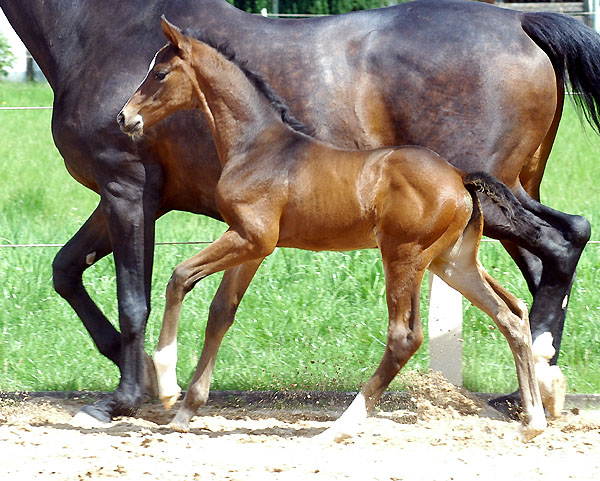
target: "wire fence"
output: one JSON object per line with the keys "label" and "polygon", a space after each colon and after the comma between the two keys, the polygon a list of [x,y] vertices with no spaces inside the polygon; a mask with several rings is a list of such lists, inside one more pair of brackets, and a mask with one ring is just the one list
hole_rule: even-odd
{"label": "wire fence", "polygon": [[[7,248],[62,248],[66,244],[58,243],[27,243],[25,244],[0,244],[0,249]],[[157,242],[153,245],[158,246],[188,245],[205,245],[210,244],[215,240],[199,240],[197,241],[171,241]],[[481,242],[488,242],[499,243],[500,241],[496,239],[482,238]],[[588,241],[587,245],[600,245],[600,240],[592,240]]]}
{"label": "wire fence", "polygon": [[[26,243],[24,244],[0,244],[0,249],[11,248],[61,248],[66,244],[54,243]],[[200,240],[196,241],[180,241],[156,242],[154,246],[190,245],[206,245],[211,243],[215,240]],[[53,106],[0,106],[0,111],[7,111],[48,110],[52,110]],[[596,245],[600,244],[600,240],[588,241],[587,245]],[[483,242],[500,242],[498,239],[482,239]],[[576,92],[567,92],[567,95],[576,95]]]}

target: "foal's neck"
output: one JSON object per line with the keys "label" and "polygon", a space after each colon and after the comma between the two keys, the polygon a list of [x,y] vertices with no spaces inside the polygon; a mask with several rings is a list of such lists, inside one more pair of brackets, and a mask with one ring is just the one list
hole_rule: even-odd
{"label": "foal's neck", "polygon": [[225,165],[230,159],[242,153],[248,153],[260,133],[266,131],[276,131],[280,136],[293,135],[293,131],[285,125],[267,97],[260,92],[239,66],[226,58],[214,48],[202,42],[194,42],[193,53],[194,58],[193,67],[199,87],[204,97],[200,99],[200,105],[208,117],[219,156],[221,164]]}

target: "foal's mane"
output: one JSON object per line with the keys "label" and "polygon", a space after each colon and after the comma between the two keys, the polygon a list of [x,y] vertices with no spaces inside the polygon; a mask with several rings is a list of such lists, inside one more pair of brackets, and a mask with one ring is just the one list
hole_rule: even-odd
{"label": "foal's mane", "polygon": [[262,76],[258,73],[250,69],[247,65],[247,60],[240,60],[227,43],[218,43],[211,37],[200,30],[194,29],[187,29],[182,31],[183,35],[191,37],[205,43],[215,49],[228,60],[235,64],[244,74],[256,89],[265,96],[281,117],[282,121],[294,130],[303,134],[310,136],[314,136],[314,130],[304,124],[293,116],[289,108]]}

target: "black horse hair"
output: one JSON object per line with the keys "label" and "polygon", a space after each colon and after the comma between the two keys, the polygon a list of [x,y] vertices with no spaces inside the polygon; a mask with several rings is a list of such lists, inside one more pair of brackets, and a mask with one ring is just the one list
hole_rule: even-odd
{"label": "black horse hair", "polygon": [[549,57],[560,79],[565,85],[569,82],[574,93],[571,97],[578,109],[578,113],[582,113],[596,132],[600,133],[600,86],[597,74],[600,70],[600,44],[598,37],[598,33],[575,18],[548,12],[522,14],[522,28],[539,46]]}

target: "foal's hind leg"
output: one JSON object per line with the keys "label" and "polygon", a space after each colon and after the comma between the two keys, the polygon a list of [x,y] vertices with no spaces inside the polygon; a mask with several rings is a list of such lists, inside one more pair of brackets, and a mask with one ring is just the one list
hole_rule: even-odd
{"label": "foal's hind leg", "polygon": [[534,361],[531,348],[531,334],[525,305],[500,286],[483,268],[478,261],[477,256],[479,233],[477,229],[469,227],[454,247],[448,250],[432,262],[430,270],[460,292],[470,301],[489,315],[494,321],[507,339],[514,357],[523,405],[523,435],[526,440],[531,439],[543,431],[546,425],[539,389],[534,368]]}
{"label": "foal's hind leg", "polygon": [[415,246],[405,246],[401,249],[397,247],[381,248],[386,279],[386,293],[389,315],[389,322],[386,347],[383,357],[377,369],[352,403],[332,427],[321,435],[322,439],[329,441],[339,441],[351,436],[355,433],[360,423],[374,407],[382,394],[400,370],[421,345],[423,337],[419,308],[420,304],[420,287],[426,264],[421,255],[416,256],[409,251],[415,250]]}
{"label": "foal's hind leg", "polygon": [[[530,317],[534,354],[543,356],[548,350],[538,348],[545,345],[547,339],[551,339],[554,351],[549,360],[550,365],[556,365],[559,352],[570,291],[574,282],[576,265],[590,236],[590,224],[585,218],[562,213],[549,208],[532,199],[525,192],[521,191],[516,193],[523,206],[532,214],[537,235],[523,234],[518,227],[506,224],[494,209],[487,210],[485,221],[486,233],[503,240],[503,244],[523,273],[533,296]],[[552,383],[558,387],[552,397],[552,402],[546,402],[547,406],[553,405],[551,412],[553,416],[559,416],[564,402],[564,377],[557,367],[543,372],[552,373],[554,379]],[[519,405],[513,394],[490,401],[492,405],[500,410],[506,409],[506,402]],[[540,382],[549,384],[541,378]]]}

